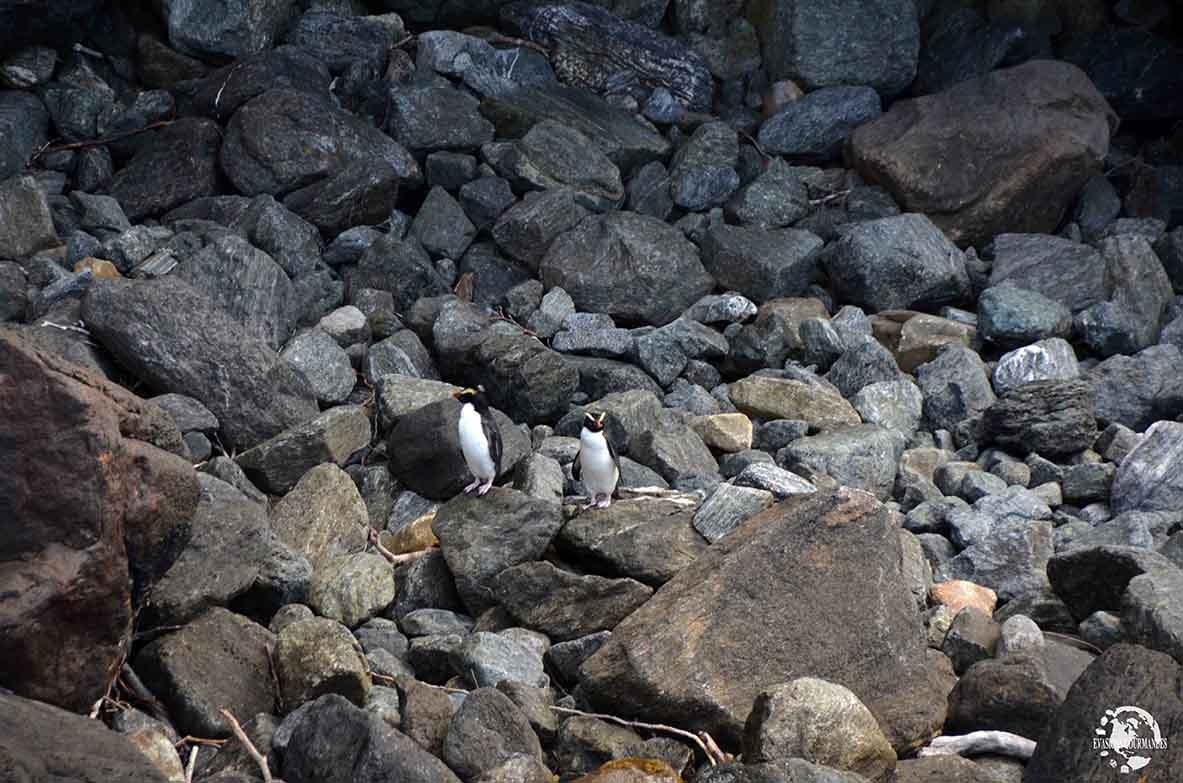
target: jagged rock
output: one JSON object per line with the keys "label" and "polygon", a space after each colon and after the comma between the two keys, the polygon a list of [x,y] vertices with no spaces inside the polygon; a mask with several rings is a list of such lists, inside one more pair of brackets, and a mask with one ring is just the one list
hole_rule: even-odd
{"label": "jagged rock", "polygon": [[562,526],[560,507],[508,489],[495,489],[483,497],[460,495],[441,506],[432,525],[464,603],[474,615],[495,604],[492,585],[497,574],[509,567],[538,559]]}
{"label": "jagged rock", "polygon": [[890,498],[896,474],[896,466],[905,446],[903,434],[874,425],[862,424],[838,429],[799,439],[789,444],[784,451],[783,464],[797,472],[807,471],[829,475],[843,485],[864,490],[883,500]]}
{"label": "jagged rock", "polygon": [[185,393],[201,401],[219,418],[223,443],[229,448],[246,448],[316,416],[316,405],[308,383],[261,341],[248,337],[244,328],[190,286],[170,276],[160,280],[135,282],[96,280],[83,298],[82,315],[92,333],[125,366],[157,391]]}
{"label": "jagged rock", "polygon": [[1122,630],[1130,641],[1170,655],[1177,661],[1183,662],[1183,602],[1180,597],[1183,586],[1183,571],[1173,567],[1155,569],[1132,578],[1122,598],[1121,613]]}
{"label": "jagged rock", "polygon": [[953,346],[942,351],[937,358],[918,367],[916,371],[917,383],[924,396],[924,419],[931,430],[942,429],[955,431],[959,425],[985,413],[996,400],[984,364],[978,354],[968,348]]}
{"label": "jagged rock", "polygon": [[740,180],[736,167],[739,153],[738,138],[734,129],[722,122],[710,122],[700,125],[686,142],[675,154],[669,170],[669,191],[674,204],[690,212],[701,212],[723,204],[739,186]]}
{"label": "jagged rock", "polygon": [[277,636],[274,659],[282,704],[288,711],[327,694],[336,694],[360,706],[364,704],[372,683],[365,658],[358,643],[345,627],[331,619],[314,617],[288,625]]}
{"label": "jagged rock", "polygon": [[808,422],[811,428],[827,430],[859,424],[861,420],[850,404],[832,387],[827,384],[809,384],[795,380],[753,375],[731,384],[729,388],[731,400],[739,410],[752,416],[761,418],[802,420]]}
{"label": "jagged rock", "polygon": [[585,135],[578,130],[551,120],[543,120],[532,127],[513,147],[504,164],[504,176],[541,189],[568,188],[576,202],[595,211],[606,211],[620,205],[625,194],[620,172],[616,165],[597,149]]}
{"label": "jagged rock", "polygon": [[305,557],[316,571],[327,568],[336,557],[364,551],[367,541],[368,513],[355,484],[344,471],[332,464],[320,464],[305,473],[294,486],[271,510],[271,526],[284,543]]}
{"label": "jagged rock", "polygon": [[765,152],[772,155],[782,155],[808,163],[825,163],[840,156],[841,147],[853,129],[881,115],[880,98],[871,87],[835,86],[815,90],[786,106],[770,117],[761,125],[758,140]]}
{"label": "jagged rock", "polygon": [[762,228],[778,228],[790,225],[809,214],[812,208],[807,188],[798,172],[779,157],[773,157],[755,180],[743,186],[725,206],[726,212],[741,223]]}
{"label": "jagged rock", "polygon": [[1046,338],[1064,338],[1069,336],[1072,326],[1072,313],[1062,304],[1038,292],[1013,285],[1008,283],[992,286],[983,291],[978,300],[978,328],[985,339],[1004,345],[1025,345],[1040,340],[1051,342]]}
{"label": "jagged rock", "polygon": [[766,230],[753,227],[732,226],[721,224],[710,228],[701,244],[703,265],[722,287],[735,290],[760,303],[779,297],[796,296],[804,293],[817,274],[817,253],[824,243],[812,233],[795,229]]}
{"label": "jagged rock", "polygon": [[344,464],[352,454],[370,444],[371,427],[365,410],[359,406],[339,406],[328,410],[313,419],[281,433],[240,454],[236,460],[250,478],[263,489],[274,494],[285,494],[311,469],[324,463]]}
{"label": "jagged rock", "polygon": [[990,283],[992,287],[1011,286],[1030,291],[1065,306],[1074,314],[1081,312],[1108,299],[1113,285],[1106,277],[1107,264],[1096,248],[1059,237],[1037,234],[1004,233],[994,237],[994,264],[991,270]]}
{"label": "jagged rock", "polygon": [[508,697],[494,688],[481,688],[469,693],[450,723],[443,747],[443,757],[464,781],[474,781],[519,753],[541,762],[543,756],[541,746],[526,717]]}
{"label": "jagged rock", "polygon": [[1081,376],[1075,353],[1068,342],[1060,338],[1050,338],[1011,351],[1000,357],[993,373],[994,391],[1001,396],[1027,383],[1048,380],[1073,380]]}
{"label": "jagged rock", "polygon": [[[1107,151],[1114,113],[1082,71],[1066,63],[1038,60],[959,83],[943,93],[896,103],[885,115],[855,130],[850,139],[850,158],[854,168],[871,181],[885,186],[906,209],[937,214],[937,224],[958,244],[977,244],[1004,230],[1053,231],[1077,192],[1098,170]],[[948,172],[979,171],[979,175],[956,181],[917,175],[916,162],[936,154],[955,157]],[[1022,161],[1022,165],[997,167],[978,157],[987,148],[991,159],[1002,148],[1008,160]],[[949,146],[948,127],[973,127],[972,138],[961,137],[957,143]],[[1015,117],[1023,117],[1022,130],[1016,133]],[[1065,100],[1080,108],[1064,111]]]}
{"label": "jagged rock", "polygon": [[1096,417],[1102,425],[1120,423],[1139,433],[1157,421],[1171,419],[1183,412],[1183,351],[1173,345],[1164,344],[1150,347],[1132,356],[1112,356],[1086,372],[1086,377],[1096,390]]}
{"label": "jagged rock", "polygon": [[147,217],[159,215],[201,197],[214,196],[220,192],[218,158],[222,140],[221,131],[216,123],[203,119],[188,117],[177,120],[171,125],[156,132],[143,143],[129,163],[114,174],[108,192],[118,200],[130,221],[139,222]]}
{"label": "jagged rock", "polygon": [[[899,536],[886,511],[866,493],[844,488],[835,494],[817,493],[783,501],[708,550],[613,631],[612,637],[582,667],[584,691],[594,705],[613,708],[615,713],[707,730],[726,743],[738,741],[754,697],[763,689],[803,675],[821,678],[849,687],[868,706],[895,747],[906,747],[942,723],[948,676],[929,671],[914,602],[899,570]],[[890,632],[870,648],[862,639],[868,606]],[[756,604],[766,621],[755,626],[743,619]],[[883,574],[887,582],[872,583],[864,578],[869,568]],[[865,666],[868,649],[881,651],[875,667]],[[847,598],[837,604],[827,598],[837,590]],[[745,647],[747,655],[734,657],[735,644]],[[824,635],[824,645],[810,639],[813,633]],[[849,664],[859,660],[857,673]]]}
{"label": "jagged rock", "polygon": [[1159,422],[1148,430],[1145,437],[1120,463],[1111,488],[1111,504],[1115,513],[1120,514],[1127,511],[1179,511],[1183,502],[1183,487],[1179,484],[1176,466],[1183,457],[1183,424],[1172,422]]}
{"label": "jagged rock", "polygon": [[694,527],[705,538],[712,543],[722,539],[749,519],[773,503],[775,497],[766,490],[724,483],[713,492],[696,512],[694,518]]}
{"label": "jagged rock", "polygon": [[1023,384],[1006,392],[985,411],[982,424],[1000,446],[1023,452],[1031,452],[1053,456],[1072,454],[1090,447],[1097,437],[1093,389],[1087,382],[1079,380],[1039,380]]}
{"label": "jagged rock", "polygon": [[967,547],[952,559],[941,564],[934,569],[934,579],[941,581],[949,579],[964,579],[993,589],[1003,601],[1021,598],[1047,588],[1046,565],[1053,553],[1051,522],[1019,518],[1005,521],[995,520],[987,536]]}

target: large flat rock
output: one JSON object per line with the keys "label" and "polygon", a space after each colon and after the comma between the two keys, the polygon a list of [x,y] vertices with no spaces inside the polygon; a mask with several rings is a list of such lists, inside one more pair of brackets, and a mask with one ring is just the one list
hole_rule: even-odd
{"label": "large flat rock", "polygon": [[762,690],[806,675],[847,686],[870,708],[896,749],[905,748],[928,736],[943,722],[950,679],[929,663],[919,617],[902,571],[899,536],[887,510],[865,492],[842,488],[835,493],[817,493],[787,500],[758,515],[689,565],[614,630],[611,639],[581,667],[583,689],[593,704],[618,714],[708,731],[725,744],[738,744],[754,699]]}

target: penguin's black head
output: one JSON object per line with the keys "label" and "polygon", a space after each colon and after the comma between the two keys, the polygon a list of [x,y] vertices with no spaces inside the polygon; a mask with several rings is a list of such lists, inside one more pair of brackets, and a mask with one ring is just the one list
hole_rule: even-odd
{"label": "penguin's black head", "polygon": [[606,413],[602,412],[593,412],[589,411],[585,415],[583,426],[590,432],[601,432],[604,428],[606,420]]}
{"label": "penguin's black head", "polygon": [[485,389],[482,384],[475,387],[469,387],[453,393],[453,397],[463,404],[468,403],[473,404],[474,408],[482,412],[488,409],[488,404],[485,394]]}

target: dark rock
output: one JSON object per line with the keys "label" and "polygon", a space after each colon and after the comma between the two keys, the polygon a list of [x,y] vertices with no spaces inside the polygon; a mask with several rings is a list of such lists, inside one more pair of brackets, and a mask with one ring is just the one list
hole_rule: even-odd
{"label": "dark rock", "polygon": [[[15,515],[0,554],[6,562],[3,599],[0,603],[0,682],[28,696],[82,712],[105,692],[131,631],[129,567],[142,589],[170,566],[190,535],[190,518],[196,504],[195,476],[182,459],[163,450],[181,451],[178,431],[161,411],[118,386],[50,354],[40,352],[14,334],[0,334],[0,374],[22,382],[8,385],[2,397],[7,420],[0,487]],[[71,477],[52,492],[43,490],[46,475]]]}
{"label": "dark rock", "polygon": [[293,7],[289,2],[238,2],[232,9],[215,2],[181,2],[166,0],[163,10],[171,43],[180,51],[210,60],[225,60],[256,53],[269,48],[290,19]]}
{"label": "dark rock", "polygon": [[506,568],[538,559],[557,533],[562,524],[559,507],[512,490],[496,489],[484,497],[458,496],[441,506],[432,525],[450,569],[455,576],[457,588],[466,605],[474,615],[494,604],[492,585],[496,575]]}
{"label": "dark rock", "polygon": [[597,150],[588,138],[578,130],[556,121],[542,120],[534,125],[521,139],[515,142],[502,167],[505,176],[528,187],[541,189],[568,188],[576,202],[594,211],[605,211],[618,206],[623,200],[625,194],[619,170],[609,158]]}
{"label": "dark rock", "polygon": [[964,579],[994,590],[1002,601],[1024,598],[1047,588],[1046,565],[1053,553],[1051,522],[1020,518],[1006,521],[995,520],[990,527],[988,535],[967,547],[955,557],[937,567],[933,575],[935,580]]}
{"label": "dark rock", "polygon": [[[914,5],[896,0],[862,0],[858,5],[816,4],[786,5],[764,2],[749,9],[748,14],[760,35],[765,65],[772,79],[792,79],[808,90],[846,84],[869,85],[887,96],[903,91],[915,76],[919,46],[919,22]],[[850,52],[858,52],[860,56],[850,57]]]}
{"label": "dark rock", "polygon": [[503,7],[502,18],[514,31],[563,54],[553,62],[556,73],[563,82],[601,93],[611,90],[628,93],[642,101],[656,87],[663,87],[690,110],[705,111],[710,108],[713,87],[710,73],[701,57],[682,43],[634,23],[624,21],[601,8],[588,3],[546,4],[514,4]]}
{"label": "dark rock", "polygon": [[1086,377],[1096,390],[1096,417],[1101,424],[1120,423],[1140,433],[1158,420],[1168,420],[1183,412],[1183,353],[1174,345],[1165,344],[1150,347],[1132,356],[1112,356],[1086,372]]}
{"label": "dark rock", "polygon": [[921,51],[916,81],[911,91],[918,95],[937,93],[962,81],[983,76],[1005,64],[1014,64],[1025,58],[1026,50],[1036,45],[1035,32],[1009,20],[993,18],[988,22],[972,8],[959,8],[940,15],[926,35],[925,44]]}
{"label": "dark rock", "polygon": [[664,164],[659,161],[652,161],[639,168],[626,183],[627,208],[631,211],[665,221],[670,215],[674,206],[670,190],[670,177]]}
{"label": "dark rock", "polygon": [[269,658],[275,647],[275,638],[267,629],[223,608],[211,608],[179,631],[153,641],[138,653],[135,660],[136,673],[164,701],[179,731],[196,736],[221,737],[230,735],[230,725],[219,711],[226,709],[237,716],[274,712],[277,695],[269,669]]}
{"label": "dark rock", "polygon": [[404,240],[392,233],[377,239],[362,252],[356,268],[348,278],[350,290],[354,292],[367,288],[391,292],[394,296],[396,313],[406,313],[416,301],[422,298],[447,293],[450,287],[447,282],[431,263],[431,259],[418,242],[412,239]]}
{"label": "dark rock", "polygon": [[966,670],[979,661],[991,658],[999,641],[1000,631],[999,625],[988,614],[973,606],[966,606],[956,613],[941,646],[942,651],[949,657],[955,672],[961,675],[966,674]]}
{"label": "dark rock", "polygon": [[507,696],[492,688],[482,688],[469,693],[450,723],[443,748],[444,758],[463,780],[472,781],[518,754],[525,754],[540,762],[542,758],[541,746],[526,717]]}
{"label": "dark rock", "polygon": [[194,114],[225,122],[245,103],[269,90],[279,88],[300,90],[324,99],[329,98],[329,86],[332,77],[324,64],[304,48],[286,45],[241,59],[233,64],[211,71],[202,78],[186,83],[184,91],[171,80],[164,84],[178,92],[179,111],[183,114]]}
{"label": "dark rock", "polygon": [[365,410],[358,406],[342,406],[330,409],[315,418],[283,432],[244,452],[236,460],[250,478],[263,489],[274,494],[285,494],[309,470],[322,463],[344,464],[351,455],[370,443],[371,429]]}
{"label": "dark rock", "polygon": [[49,116],[44,105],[37,96],[26,92],[5,90],[0,92],[0,135],[5,139],[0,148],[0,181],[6,180],[22,171],[33,156],[48,140]]}
{"label": "dark rock", "polygon": [[502,570],[490,583],[494,598],[519,622],[528,627],[545,633],[552,639],[566,641],[600,631],[609,630],[649,598],[653,589],[631,579],[612,579],[596,576],[579,576],[559,569],[548,563],[525,563]]}
{"label": "dark rock", "polygon": [[900,376],[900,371],[895,359],[890,352],[874,339],[860,343],[845,350],[825,375],[825,379],[834,385],[844,397],[851,398],[866,386],[876,383],[896,381]]}
{"label": "dark rock", "polygon": [[1123,630],[1130,641],[1170,655],[1177,661],[1183,660],[1183,604],[1180,600],[1180,590],[1183,586],[1183,571],[1173,567],[1157,569],[1131,579],[1126,591],[1122,598],[1121,619]]}
{"label": "dark rock", "polygon": [[1045,727],[1065,695],[1049,680],[1043,662],[1035,655],[1016,655],[994,660],[981,660],[968,669],[949,695],[949,714],[946,724],[948,731],[958,733],[980,730],[997,730],[1010,732],[1025,737],[1041,737]]}
{"label": "dark rock", "polygon": [[388,217],[395,206],[401,179],[398,171],[381,160],[371,158],[349,162],[324,178],[290,192],[282,199],[286,207],[328,235],[335,235],[357,225],[379,223]]}
{"label": "dark rock", "polygon": [[703,265],[722,287],[742,293],[758,304],[774,298],[803,295],[818,273],[817,255],[824,243],[810,232],[793,229],[769,230],[720,224],[710,227],[701,245]]}
{"label": "dark rock", "polygon": [[386,67],[388,51],[395,42],[392,28],[377,18],[345,15],[319,10],[310,10],[301,16],[285,37],[285,41],[303,49],[320,61],[334,74],[346,72],[352,67],[358,67],[373,77],[378,77]]}
{"label": "dark rock", "polygon": [[[895,746],[904,747],[943,721],[945,686],[928,671],[912,597],[899,572],[899,537],[885,510],[866,494],[841,489],[836,495],[817,493],[778,504],[709,550],[614,630],[612,638],[582,667],[584,691],[595,706],[612,704],[615,713],[706,729],[727,743],[737,741],[756,692],[800,675],[818,677],[849,686],[873,712]],[[877,616],[896,618],[882,626],[895,634],[875,647],[883,655],[875,667],[851,669],[841,649],[849,646],[865,664],[868,647],[859,640],[864,623],[858,619],[867,606],[876,606]],[[767,621],[757,627],[740,620],[754,601]],[[821,629],[828,643],[816,646],[801,636],[802,629]],[[871,584],[863,578],[868,568],[880,569],[888,583]],[[840,603],[805,598],[832,594],[837,589],[850,599]],[[749,651],[741,658],[731,654],[737,643]],[[779,633],[782,624],[793,633]],[[851,593],[866,592],[865,600]]]}
{"label": "dark rock", "polygon": [[199,474],[201,497],[191,521],[192,537],[176,561],[146,595],[140,621],[149,626],[184,624],[211,606],[231,606],[269,618],[281,606],[302,600],[312,575],[312,568],[306,560],[284,544],[268,523],[265,507],[228,484],[209,475]]}
{"label": "dark rock", "polygon": [[568,683],[574,683],[578,681],[579,675],[579,668],[583,662],[597,651],[611,635],[611,631],[600,631],[575,639],[557,643],[550,648],[546,655],[546,660],[557,672],[561,681]]}
{"label": "dark rock", "polygon": [[1179,74],[1183,66],[1183,51],[1166,40],[1146,30],[1134,29],[1100,30],[1072,40],[1062,53],[1064,59],[1081,68],[1091,79],[1119,116],[1129,120],[1153,120],[1183,117],[1183,100],[1178,96],[1182,83]]}
{"label": "dark rock", "polygon": [[477,228],[470,222],[458,203],[441,187],[432,187],[411,227],[412,233],[432,257],[459,259],[475,237]]}
{"label": "dark rock", "polygon": [[605,215],[590,216],[555,240],[540,263],[540,272],[547,288],[562,287],[571,296],[580,312],[605,312],[619,320],[640,321],[661,325],[673,320],[687,307],[711,290],[715,282],[703,268],[696,248],[674,228],[653,218],[625,212],[616,212]]}
{"label": "dark rock", "polygon": [[[95,771],[101,769],[101,779],[113,783],[163,783],[172,779],[155,765],[132,738],[111,731],[97,721],[43,703],[0,692],[0,758],[13,780],[37,780],[51,769],[58,775],[71,780],[98,780]],[[11,30],[12,24],[5,24],[2,29]],[[79,753],[78,748],[85,748],[85,753]]]}
{"label": "dark rock", "polygon": [[723,204],[741,183],[736,168],[739,153],[738,138],[735,130],[722,122],[710,122],[700,125],[674,156],[669,171],[671,197],[676,205],[690,212],[700,212]]}
{"label": "dark rock", "polygon": [[725,207],[727,213],[743,224],[766,228],[777,228],[791,225],[807,215],[812,209],[807,188],[798,172],[777,156],[770,161],[757,178],[742,187]]}
{"label": "dark rock", "polygon": [[499,248],[515,259],[536,270],[554,239],[580,222],[587,213],[586,209],[575,202],[575,192],[566,188],[552,188],[539,193],[528,194],[523,200],[502,213],[492,228],[492,234]]}
{"label": "dark rock", "polygon": [[364,656],[358,643],[344,626],[327,618],[314,617],[293,623],[283,628],[277,636],[274,658],[274,673],[279,685],[281,702],[285,709],[290,710],[327,694],[342,696],[357,705],[363,704],[372,684]]}
{"label": "dark rock", "polygon": [[447,86],[424,86],[405,88],[392,88],[390,96],[390,112],[389,127],[391,134],[410,149],[417,152],[427,150],[466,150],[478,148],[483,144],[493,141],[494,131],[492,124],[480,114],[480,102],[467,92]]}
{"label": "dark rock", "polygon": [[335,107],[331,102],[306,92],[281,88],[270,90],[250,100],[235,112],[227,127],[220,157],[222,170],[239,191],[247,195],[266,193],[279,196],[339,173],[350,164],[368,161],[373,166],[388,165],[403,183],[414,185],[423,180],[419,166],[403,147],[364,121]]}
{"label": "dark rock", "polygon": [[552,119],[582,132],[625,174],[648,162],[664,158],[670,145],[655,129],[637,120],[631,113],[609,104],[592,92],[572,86],[550,86],[522,87],[502,95],[484,98],[480,111],[494,123],[498,137],[520,138],[536,123],[545,119]]}
{"label": "dark rock", "polygon": [[1131,579],[1155,569],[1173,567],[1169,560],[1155,552],[1121,546],[1076,547],[1069,551],[1058,553],[1049,560],[1047,570],[1052,587],[1079,622],[1099,610],[1117,611],[1121,608],[1122,598]]}
{"label": "dark rock", "polygon": [[944,429],[954,432],[959,425],[983,414],[995,403],[995,396],[983,363],[977,354],[965,347],[948,347],[939,354],[937,358],[918,367],[916,371],[917,383],[924,396],[924,418],[930,429]]}
{"label": "dark rock", "polygon": [[1006,392],[985,411],[983,421],[986,430],[1001,447],[1055,456],[1072,454],[1090,447],[1097,437],[1096,421],[1094,415],[1095,397],[1092,386],[1082,380],[1041,380],[1024,384]]}
{"label": "dark rock", "polygon": [[[959,84],[940,94],[896,103],[885,115],[856,129],[850,137],[848,159],[865,179],[888,189],[905,210],[935,214],[937,225],[958,245],[979,243],[1005,230],[1052,232],[1079,190],[1098,171],[1107,149],[1114,113],[1082,71],[1065,63],[1035,61]],[[936,155],[946,160],[945,173],[937,182],[916,163]],[[972,138],[961,136],[953,143],[948,127],[973,127]],[[1016,163],[1009,166],[990,165],[999,155]],[[1025,118],[1020,132],[1014,124],[1018,117]],[[990,150],[988,158],[979,158],[982,150]],[[965,177],[967,171],[979,172],[976,176]],[[1072,111],[1061,108],[1070,103]]]}
{"label": "dark rock", "polygon": [[447,693],[441,690],[430,687],[412,679],[406,682],[403,688],[403,713],[400,727],[401,731],[416,742],[422,748],[438,758],[443,755],[443,746],[449,724],[457,708]]}
{"label": "dark rock", "polygon": [[839,157],[843,143],[855,128],[878,117],[881,113],[879,96],[873,88],[836,86],[816,90],[789,104],[770,117],[761,125],[758,140],[765,152],[772,155],[782,155],[808,163],[824,163]]}
{"label": "dark rock", "polygon": [[11,258],[20,258],[32,255],[36,252],[59,243],[45,190],[32,176],[22,175],[0,182],[0,205],[4,206],[0,214],[0,257]]}
{"label": "dark rock", "polygon": [[[1119,644],[1111,647],[1088,667],[1068,692],[1066,699],[1040,728],[1040,739],[1024,773],[1024,780],[1029,782],[1066,783],[1113,773],[1112,761],[1125,765],[1134,759],[1150,759],[1146,779],[1153,780],[1157,770],[1167,771],[1177,768],[1183,761],[1177,746],[1169,742],[1165,748],[1140,752],[1136,750],[1104,756],[1089,743],[1081,743],[1075,738],[1094,735],[1097,730],[1108,732],[1113,728],[1099,725],[1100,717],[1114,719],[1104,711],[1135,704],[1162,725],[1177,722],[1183,714],[1183,700],[1179,698],[1180,666],[1167,656],[1138,646]],[[1120,718],[1131,718],[1131,713],[1123,713]]]}
{"label": "dark rock", "polygon": [[923,215],[910,214],[861,223],[844,232],[838,241],[821,253],[820,260],[840,295],[854,303],[878,310],[918,307],[929,307],[961,301],[969,294],[969,282],[962,253],[944,235],[937,225]]}
{"label": "dark rock", "polygon": [[1063,305],[1037,292],[1008,284],[987,288],[978,299],[978,329],[984,338],[1005,346],[1018,346],[1049,338],[1064,338],[1069,336],[1072,325],[1071,312]]}
{"label": "dark rock", "polygon": [[501,177],[485,176],[465,183],[460,186],[458,196],[459,202],[468,218],[480,232],[491,231],[503,214],[516,203],[516,199],[507,181]]}
{"label": "dark rock", "polygon": [[430,551],[424,555],[395,569],[396,601],[387,609],[387,615],[396,619],[404,616],[411,611],[422,608],[434,608],[458,610],[463,608],[442,552]]}
{"label": "dark rock", "polygon": [[279,729],[290,737],[283,755],[283,776],[291,783],[373,783],[394,779],[415,783],[458,783],[458,778],[448,767],[409,737],[391,726],[379,716],[353,705],[339,695],[329,694],[318,698],[305,709],[291,715]]}
{"label": "dark rock", "polygon": [[630,444],[630,454],[639,462],[653,469],[664,479],[672,484],[680,479],[692,476],[709,477],[717,475],[718,467],[717,462],[699,436],[688,427],[666,428],[644,432]]}
{"label": "dark rock", "polygon": [[1107,300],[1113,287],[1107,276],[1107,263],[1096,249],[1063,238],[1036,234],[1018,234],[1004,233],[994,238],[994,263],[990,278],[991,287],[1008,284],[1037,293],[1066,307],[1074,314]]}
{"label": "dark rock", "polygon": [[168,127],[156,131],[144,142],[130,162],[116,173],[111,183],[110,193],[117,199],[130,220],[138,222],[147,217],[159,215],[198,198],[216,195],[221,188],[217,162],[222,139],[221,133],[216,123],[196,118],[182,118]]}

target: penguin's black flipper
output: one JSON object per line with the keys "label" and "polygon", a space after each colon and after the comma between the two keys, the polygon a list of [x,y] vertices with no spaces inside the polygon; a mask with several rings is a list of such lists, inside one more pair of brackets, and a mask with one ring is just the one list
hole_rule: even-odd
{"label": "penguin's black flipper", "polygon": [[575,481],[580,481],[582,472],[581,465],[581,455],[582,451],[581,448],[572,464],[572,476]]}
{"label": "penguin's black flipper", "polygon": [[488,444],[490,456],[494,464],[497,476],[501,474],[503,447],[499,427],[493,418],[491,412],[481,415],[482,429]]}
{"label": "penguin's black flipper", "polygon": [[620,466],[619,458],[610,438],[605,435],[604,439],[608,449],[612,461],[616,466],[619,471],[619,464]]}

